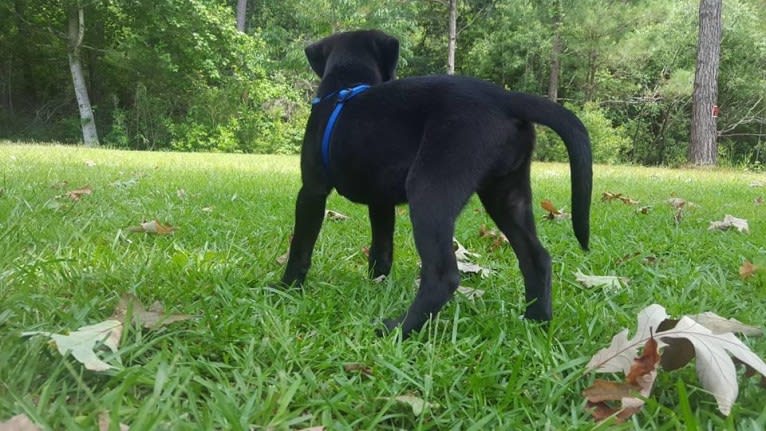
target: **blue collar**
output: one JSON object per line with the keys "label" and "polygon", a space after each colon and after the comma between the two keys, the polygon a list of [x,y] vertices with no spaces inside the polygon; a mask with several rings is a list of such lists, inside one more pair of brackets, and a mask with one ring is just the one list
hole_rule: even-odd
{"label": "blue collar", "polygon": [[335,107],[328,120],[322,137],[321,148],[322,161],[326,174],[330,177],[329,157],[330,155],[330,140],[334,127],[341,112],[346,102],[355,96],[369,89],[371,85],[365,84],[361,84],[350,88],[346,88],[329,94],[323,97],[316,97],[311,101],[312,105],[316,105],[327,99],[337,95]]}

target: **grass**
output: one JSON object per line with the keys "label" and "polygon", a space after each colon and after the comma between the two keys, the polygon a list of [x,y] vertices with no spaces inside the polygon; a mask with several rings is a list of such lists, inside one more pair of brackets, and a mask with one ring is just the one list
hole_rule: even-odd
{"label": "grass", "polygon": [[[381,318],[401,314],[413,296],[418,267],[406,206],[397,211],[396,260],[391,278],[379,285],[367,280],[363,248],[369,240],[366,210],[333,194],[327,207],[351,216],[346,222],[325,222],[304,293],[268,288],[283,271],[275,259],[286,251],[292,227],[294,199],[299,185],[298,158],[289,156],[151,153],[5,144],[0,146],[0,421],[22,412],[49,429],[93,429],[102,411],[134,429],[297,429],[322,425],[329,429],[503,429],[558,430],[599,428],[590,420],[580,393],[594,378],[582,371],[587,361],[623,327],[634,328],[636,312],[656,301],[674,315],[711,311],[760,326],[766,321],[766,277],[742,281],[737,272],[744,259],[766,262],[766,206],[753,203],[766,189],[748,186],[765,176],[726,170],[702,171],[596,166],[591,252],[580,252],[569,223],[538,222],[539,235],[554,258],[555,319],[547,329],[519,319],[524,309],[522,283],[513,253],[507,248],[493,250],[491,241],[478,235],[481,224],[492,225],[474,198],[458,222],[457,238],[497,273],[486,279],[466,277],[462,284],[487,291],[479,300],[457,296],[428,327],[408,341],[374,335]],[[652,398],[642,412],[620,427],[627,429],[764,429],[766,392],[741,376],[739,397],[729,418],[718,414],[713,397],[701,389],[692,366],[660,374]],[[42,337],[20,338],[21,331],[38,330],[64,332],[109,318],[121,293],[133,292],[146,304],[159,299],[169,311],[194,314],[199,318],[153,331],[127,327],[117,356],[107,359],[120,366],[114,372],[86,372],[74,359],[61,357]],[[568,208],[568,166],[536,163],[532,174],[535,200],[549,199]],[[631,284],[618,291],[586,290],[577,285],[573,272],[631,277]],[[728,213],[749,220],[751,234],[707,231],[708,224]],[[178,228],[170,237],[126,233],[127,227],[155,218]],[[602,191],[622,192],[652,207],[648,215],[636,214],[636,207],[597,200]],[[695,203],[677,226],[666,200],[675,194]],[[430,403],[419,416],[392,398],[411,394]],[[94,192],[75,203],[55,196],[87,184]],[[760,357],[766,357],[766,341],[757,337],[746,341]],[[360,363],[372,369],[372,376],[343,370],[346,363]]]}

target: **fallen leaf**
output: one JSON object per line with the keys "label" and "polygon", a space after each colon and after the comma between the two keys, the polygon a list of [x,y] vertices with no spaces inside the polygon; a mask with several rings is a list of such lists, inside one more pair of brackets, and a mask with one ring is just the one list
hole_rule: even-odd
{"label": "fallen leaf", "polygon": [[749,260],[745,260],[739,270],[739,274],[742,279],[745,280],[754,276],[755,273],[760,269],[759,266],[755,265],[751,262]]}
{"label": "fallen leaf", "polygon": [[212,213],[213,211],[213,207],[209,206],[208,207],[204,207],[200,210],[203,212],[208,213]]}
{"label": "fallen leaf", "polygon": [[[111,428],[111,422],[110,413],[105,411],[100,413],[98,419],[99,431],[109,431]],[[117,430],[122,431],[129,431],[129,426],[126,425],[119,422]]]}
{"label": "fallen leaf", "polygon": [[124,294],[118,303],[113,316],[124,322],[125,315],[130,314],[134,323],[148,329],[155,329],[176,322],[188,320],[194,318],[194,316],[185,314],[165,314],[164,307],[159,301],[155,301],[147,310],[136,296],[132,294]]}
{"label": "fallen leaf", "polygon": [[[656,328],[654,335],[661,354],[660,362],[664,370],[680,368],[696,356],[697,373],[704,388],[715,396],[719,409],[724,415],[728,415],[738,392],[738,385],[736,379],[735,360],[744,364],[766,378],[766,364],[745,345],[732,332],[715,333],[687,315],[678,320],[669,319],[663,307],[654,303],[640,312],[638,318],[637,334],[631,339],[627,338],[628,331],[624,330],[616,335],[608,348],[600,350],[587,365],[587,370],[601,372],[617,372],[630,373],[630,359],[636,355],[639,345],[646,342],[651,336],[652,328]],[[709,318],[710,314],[702,314]]]}
{"label": "fallen leaf", "polygon": [[607,289],[618,289],[628,284],[630,279],[625,277],[611,276],[584,275],[579,269],[575,274],[576,280],[588,288],[601,287]]}
{"label": "fallen leaf", "polygon": [[666,201],[672,207],[676,209],[683,208],[692,208],[697,207],[697,204],[678,197],[672,197]]}
{"label": "fallen leaf", "polygon": [[429,403],[425,401],[421,398],[414,395],[402,395],[391,398],[392,399],[409,406],[415,416],[420,416],[426,407],[431,408],[438,407],[438,405],[434,403]]}
{"label": "fallen leaf", "polygon": [[38,426],[25,414],[19,414],[12,417],[8,420],[4,422],[0,422],[0,431],[40,431],[43,429]]}
{"label": "fallen leaf", "polygon": [[79,201],[83,195],[91,195],[93,192],[90,186],[86,185],[78,189],[72,190],[66,193],[67,198],[68,197],[73,201]]}
{"label": "fallen leaf", "polygon": [[640,203],[640,201],[631,198],[621,193],[603,192],[601,200],[605,202],[610,202],[614,200],[619,200],[625,204],[632,205]]}
{"label": "fallen leaf", "polygon": [[343,368],[346,373],[357,373],[369,377],[373,376],[373,372],[372,368],[364,364],[360,363],[343,363]]}
{"label": "fallen leaf", "polygon": [[471,258],[480,257],[480,255],[469,251],[458,242],[457,239],[453,238],[453,247],[457,263],[458,270],[463,273],[479,274],[482,277],[486,277],[492,274],[492,270],[483,267],[475,263],[471,262]]}
{"label": "fallen leaf", "polygon": [[699,324],[710,330],[714,334],[719,334],[728,332],[735,333],[740,333],[747,336],[759,336],[763,335],[763,330],[760,328],[744,324],[736,319],[730,318],[728,319],[720,316],[712,312],[706,312],[694,315],[686,315]]}
{"label": "fallen leaf", "polygon": [[156,220],[141,223],[139,226],[128,227],[128,232],[144,233],[148,233],[160,235],[165,235],[170,234],[174,232],[175,228],[169,225],[164,225]]}
{"label": "fallen leaf", "polygon": [[331,210],[325,210],[325,218],[330,220],[337,221],[343,221],[349,219],[349,217],[348,216],[338,212]]}
{"label": "fallen leaf", "polygon": [[382,283],[387,278],[385,274],[382,274],[377,277],[373,278],[371,281],[374,283]]}
{"label": "fallen leaf", "polygon": [[87,160],[84,162],[87,167],[95,167],[97,163],[91,160]]}
{"label": "fallen leaf", "polygon": [[485,292],[484,290],[476,289],[468,287],[463,286],[459,286],[456,291],[463,295],[468,299],[472,300],[483,296]]}
{"label": "fallen leaf", "polygon": [[52,189],[62,189],[68,186],[68,181],[64,180],[51,184],[50,187]]}
{"label": "fallen leaf", "polygon": [[84,326],[66,335],[40,331],[23,332],[20,336],[25,337],[39,335],[50,337],[61,355],[65,356],[71,353],[74,358],[84,365],[86,369],[94,371],[107,371],[115,367],[101,360],[93,349],[101,345],[105,346],[115,354],[123,331],[123,321],[110,319],[93,325]]}
{"label": "fallen leaf", "polygon": [[[737,377],[734,363],[731,356],[746,364],[763,376],[766,376],[766,364],[745,345],[731,332],[716,334],[687,316],[683,316],[673,328],[655,334],[658,339],[685,339],[693,345],[696,359],[697,373],[703,387],[714,395],[720,412],[728,416],[738,393]],[[676,344],[668,345],[663,351],[663,355],[673,356]]]}
{"label": "fallen leaf", "polygon": [[764,203],[764,199],[763,196],[760,196],[754,199],[754,204],[759,205],[763,204]]}
{"label": "fallen leaf", "polygon": [[187,197],[187,192],[182,188],[178,188],[176,192],[178,198],[182,200],[186,199]]}
{"label": "fallen leaf", "polygon": [[369,258],[370,254],[370,246],[363,246],[361,249],[362,254]]}
{"label": "fallen leaf", "polygon": [[494,250],[509,242],[507,237],[502,233],[494,229],[489,229],[486,225],[482,224],[479,230],[479,236],[482,238],[488,238],[492,239],[492,243],[491,248]]}
{"label": "fallen leaf", "polygon": [[749,233],[749,228],[747,220],[738,218],[727,214],[722,221],[711,221],[708,230],[726,230],[732,228],[738,229],[738,232],[744,232]]}
{"label": "fallen leaf", "polygon": [[287,252],[286,252],[282,255],[276,258],[275,260],[279,265],[283,265],[286,264],[289,258],[289,248]]}
{"label": "fallen leaf", "polygon": [[86,369],[94,371],[104,371],[116,368],[100,359],[95,350],[100,346],[104,346],[116,354],[124,327],[127,314],[132,310],[133,322],[146,328],[154,329],[176,321],[187,320],[193,316],[185,315],[165,315],[161,309],[161,305],[153,305],[149,310],[145,310],[142,304],[132,295],[124,295],[120,300],[112,316],[103,322],[91,325],[87,325],[65,335],[41,331],[22,332],[21,337],[41,335],[50,337],[60,353],[64,356],[71,354],[78,361],[84,365]]}
{"label": "fallen leaf", "polygon": [[571,215],[567,213],[562,209],[560,210],[556,208],[550,200],[546,199],[541,202],[541,207],[548,213],[543,217],[548,220],[553,220],[557,221],[569,219]]}
{"label": "fallen leaf", "polygon": [[649,214],[652,208],[651,206],[646,206],[638,208],[637,207],[636,212],[645,215]]}

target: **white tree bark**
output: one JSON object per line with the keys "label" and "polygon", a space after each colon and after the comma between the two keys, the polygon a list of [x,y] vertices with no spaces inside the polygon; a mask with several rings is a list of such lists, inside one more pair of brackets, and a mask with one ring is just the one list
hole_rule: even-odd
{"label": "white tree bark", "polygon": [[453,75],[455,71],[455,57],[457,34],[456,26],[457,16],[457,0],[449,0],[449,31],[448,54],[447,72],[449,75]]}
{"label": "white tree bark", "polygon": [[84,144],[88,147],[94,147],[99,146],[99,142],[93,113],[90,102],[81,62],[80,51],[83,39],[85,26],[84,23],[84,11],[79,2],[76,6],[72,6],[68,12],[69,18],[68,34],[69,42],[68,51],[69,65],[72,76],[75,93],[79,109]]}
{"label": "white tree bark", "polygon": [[720,46],[722,29],[721,16],[722,0],[701,0],[699,12],[699,30],[697,60],[693,93],[692,107],[691,140],[688,153],[688,161],[697,166],[712,165],[717,164],[717,133],[716,116],[713,112],[717,99],[717,81],[720,59]]}
{"label": "white tree bark", "polygon": [[236,14],[237,28],[239,31],[244,33],[246,30],[246,20],[247,4],[247,0],[238,0],[237,5]]}

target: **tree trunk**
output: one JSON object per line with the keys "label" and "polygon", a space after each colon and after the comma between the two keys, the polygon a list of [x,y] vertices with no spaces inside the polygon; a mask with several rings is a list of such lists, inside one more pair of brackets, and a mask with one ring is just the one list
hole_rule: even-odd
{"label": "tree trunk", "polygon": [[246,20],[247,4],[247,0],[238,0],[237,5],[236,14],[237,28],[240,32],[245,33],[246,31]]}
{"label": "tree trunk", "polygon": [[562,19],[561,14],[561,4],[560,0],[555,0],[553,7],[553,39],[552,43],[550,73],[548,92],[548,97],[551,101],[556,102],[558,97],[558,89],[560,70],[560,55],[562,47],[561,36],[561,23]]}
{"label": "tree trunk", "polygon": [[457,34],[456,26],[457,16],[457,0],[449,0],[449,31],[448,54],[447,74],[453,75],[455,71],[455,57]]}
{"label": "tree trunk", "polygon": [[688,161],[696,166],[715,165],[717,161],[717,136],[716,119],[714,115],[715,104],[717,100],[717,80],[719,65],[721,34],[722,29],[721,16],[722,0],[701,0],[699,12],[699,29],[696,72],[694,81],[691,130],[691,140],[688,153]]}
{"label": "tree trunk", "polygon": [[72,76],[75,93],[79,109],[84,144],[88,147],[94,147],[99,146],[99,142],[94,117],[82,68],[80,50],[84,34],[84,11],[79,2],[76,6],[72,6],[68,12],[69,19],[68,34],[69,41],[68,51],[69,65]]}

